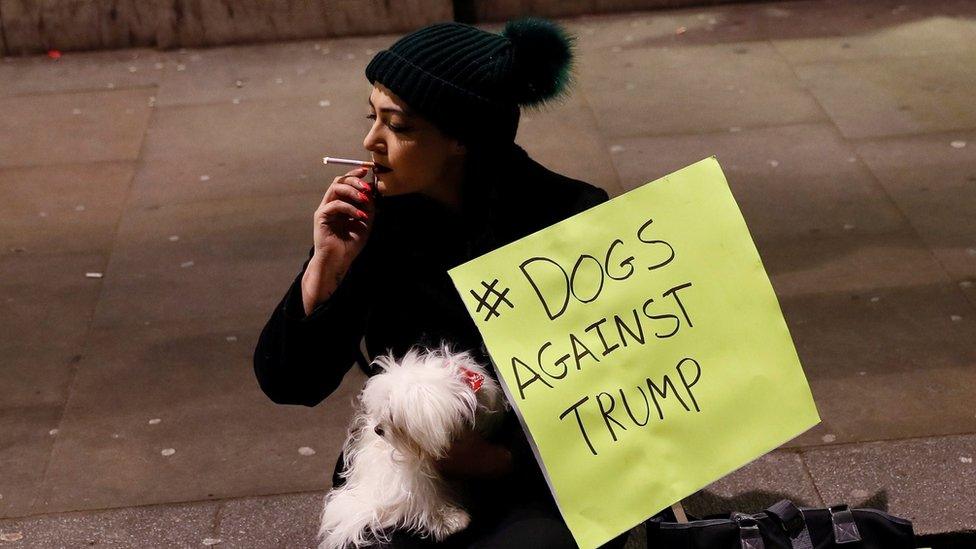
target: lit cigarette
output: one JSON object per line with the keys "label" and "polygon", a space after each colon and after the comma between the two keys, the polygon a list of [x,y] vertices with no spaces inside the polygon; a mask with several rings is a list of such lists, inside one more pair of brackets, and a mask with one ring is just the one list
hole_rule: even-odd
{"label": "lit cigarette", "polygon": [[330,157],[323,157],[323,164],[343,164],[348,165],[363,166],[373,168],[375,164],[373,162],[365,161],[361,161],[349,159],[336,158]]}

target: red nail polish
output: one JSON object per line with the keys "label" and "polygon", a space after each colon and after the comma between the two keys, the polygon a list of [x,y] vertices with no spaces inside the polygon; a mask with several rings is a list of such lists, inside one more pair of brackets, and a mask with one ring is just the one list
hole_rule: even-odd
{"label": "red nail polish", "polygon": [[361,192],[358,193],[360,201],[366,202],[369,200],[368,199],[367,195]]}
{"label": "red nail polish", "polygon": [[364,212],[360,211],[357,211],[357,216],[364,220],[368,219],[368,215]]}
{"label": "red nail polish", "polygon": [[364,189],[366,192],[370,192],[371,190],[371,189],[370,185],[364,182],[363,183]]}

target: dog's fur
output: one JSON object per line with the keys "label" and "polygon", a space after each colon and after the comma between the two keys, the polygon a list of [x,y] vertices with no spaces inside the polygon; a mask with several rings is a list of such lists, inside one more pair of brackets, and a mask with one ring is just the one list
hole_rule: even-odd
{"label": "dog's fur", "polygon": [[[358,398],[357,411],[344,446],[344,484],[327,494],[321,518],[319,549],[345,549],[387,540],[391,530],[407,530],[439,541],[467,526],[471,520],[449,483],[439,476],[434,461],[445,456],[455,437],[469,427],[488,435],[508,407],[499,385],[468,352],[453,353],[446,345],[437,350],[412,349],[398,362],[389,354],[373,360],[383,371],[369,379]],[[464,369],[484,377],[477,392],[466,378]]]}

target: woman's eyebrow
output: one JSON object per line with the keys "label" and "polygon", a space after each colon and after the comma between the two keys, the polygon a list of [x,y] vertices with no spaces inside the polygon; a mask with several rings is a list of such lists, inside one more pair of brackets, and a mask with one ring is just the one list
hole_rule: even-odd
{"label": "woman's eyebrow", "polygon": [[[408,111],[401,110],[397,108],[391,108],[385,107],[378,110],[381,112],[391,112],[400,114],[406,116],[411,116],[411,113]],[[375,108],[372,102],[371,98],[368,98],[368,102],[369,106]]]}

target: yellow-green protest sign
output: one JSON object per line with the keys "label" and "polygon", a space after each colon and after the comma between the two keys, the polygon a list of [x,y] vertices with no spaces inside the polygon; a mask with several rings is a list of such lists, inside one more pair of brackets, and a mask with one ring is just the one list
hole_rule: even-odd
{"label": "yellow-green protest sign", "polygon": [[564,518],[581,548],[597,547],[661,510],[798,435],[820,421],[813,400],[774,292],[717,160],[708,158],[455,268],[449,273],[482,335],[504,387],[534,445]]}

